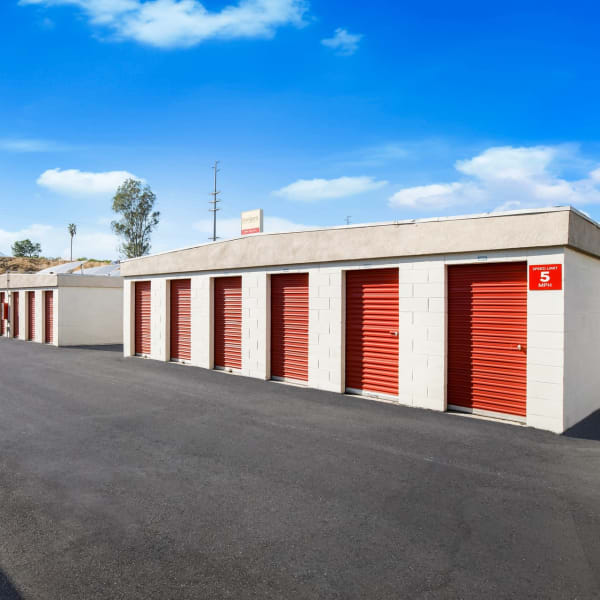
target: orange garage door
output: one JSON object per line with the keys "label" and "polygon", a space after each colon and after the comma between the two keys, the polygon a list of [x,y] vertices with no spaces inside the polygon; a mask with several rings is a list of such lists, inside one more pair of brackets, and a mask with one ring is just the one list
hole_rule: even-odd
{"label": "orange garage door", "polygon": [[150,355],[151,351],[151,281],[135,282],[135,353],[142,355]]}
{"label": "orange garage door", "polygon": [[241,369],[242,365],[241,345],[242,297],[242,277],[223,277],[215,279],[214,286],[214,361],[215,367]]}
{"label": "orange garage door", "polygon": [[171,360],[191,360],[191,279],[184,279],[182,280],[172,280],[170,284],[171,293],[170,300],[170,310],[171,316],[170,329],[171,351]]}
{"label": "orange garage door", "polygon": [[20,327],[19,318],[19,304],[20,292],[13,292],[13,308],[12,306],[13,313],[13,337],[16,338],[19,336],[19,325]]}
{"label": "orange garage door", "polygon": [[45,329],[45,334],[44,339],[45,343],[52,344],[54,341],[54,295],[53,291],[44,291],[44,307]]}
{"label": "orange garage door", "polygon": [[524,417],[526,413],[526,374],[527,314],[527,263],[500,263],[480,265],[452,266],[448,268],[448,405],[476,411],[485,411]]}
{"label": "orange garage door", "polygon": [[399,355],[398,336],[399,314],[398,269],[384,269],[347,271],[346,276],[346,389],[355,392],[372,392],[383,395],[398,396],[398,365]]}
{"label": "orange garage door", "polygon": [[28,337],[27,339],[31,341],[35,339],[35,292],[29,291],[27,294],[28,316]]}
{"label": "orange garage door", "polygon": [[309,301],[308,274],[294,274],[272,275],[271,280],[271,376],[274,377],[304,382],[308,382],[308,347]]}

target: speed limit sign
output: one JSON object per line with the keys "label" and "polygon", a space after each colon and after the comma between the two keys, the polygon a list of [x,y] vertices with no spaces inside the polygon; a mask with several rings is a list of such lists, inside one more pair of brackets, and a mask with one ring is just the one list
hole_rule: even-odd
{"label": "speed limit sign", "polygon": [[562,264],[552,264],[548,265],[529,265],[529,290],[562,290]]}

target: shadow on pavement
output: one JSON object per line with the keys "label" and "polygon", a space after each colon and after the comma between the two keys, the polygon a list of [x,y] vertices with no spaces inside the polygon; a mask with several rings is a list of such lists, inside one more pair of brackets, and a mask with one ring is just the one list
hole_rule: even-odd
{"label": "shadow on pavement", "polygon": [[14,586],[6,574],[0,569],[0,600],[25,600],[23,596],[20,593]]}
{"label": "shadow on pavement", "polygon": [[600,410],[598,410],[587,417],[564,432],[563,435],[567,437],[591,440],[600,441]]}
{"label": "shadow on pavement", "polygon": [[105,345],[86,345],[68,346],[65,348],[84,350],[92,350],[113,352],[123,353],[123,344],[107,344]]}

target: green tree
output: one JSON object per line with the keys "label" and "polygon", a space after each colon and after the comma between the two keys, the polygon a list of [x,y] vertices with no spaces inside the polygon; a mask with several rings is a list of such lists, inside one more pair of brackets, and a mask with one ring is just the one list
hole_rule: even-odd
{"label": "green tree", "polygon": [[151,246],[150,242],[152,230],[158,225],[160,213],[153,210],[156,197],[148,185],[144,185],[141,181],[129,178],[117,190],[113,200],[112,209],[121,218],[111,223],[112,230],[122,239],[119,251],[128,258],[133,258],[148,254]]}
{"label": "green tree", "polygon": [[33,243],[28,239],[24,239],[26,240],[16,241],[12,246],[13,256],[18,257],[33,257],[38,258],[41,252],[41,245],[38,243]]}
{"label": "green tree", "polygon": [[71,263],[73,260],[73,238],[76,234],[77,233],[77,229],[75,224],[72,223],[68,225],[68,232],[70,235],[70,257]]}

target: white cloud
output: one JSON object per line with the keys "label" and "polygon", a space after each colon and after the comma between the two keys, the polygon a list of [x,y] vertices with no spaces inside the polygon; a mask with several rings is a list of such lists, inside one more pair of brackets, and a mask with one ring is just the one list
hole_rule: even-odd
{"label": "white cloud", "polygon": [[[315,227],[296,223],[285,218],[264,216],[264,231],[268,233],[286,232],[303,230],[316,228]],[[217,220],[217,234],[220,239],[227,239],[241,236],[241,218],[225,218]],[[200,241],[207,241],[209,236],[212,235],[212,219],[202,219],[193,224],[194,229],[206,235],[206,240]]]}
{"label": "white cloud", "polygon": [[359,44],[364,35],[360,34],[352,34],[343,28],[337,28],[331,38],[326,38],[321,40],[321,44],[334,50],[338,55],[345,56],[353,55],[358,49]]}
{"label": "white cloud", "polygon": [[20,153],[33,153],[57,151],[68,149],[66,147],[55,142],[48,140],[29,138],[0,138],[0,150],[9,152]]}
{"label": "white cloud", "polygon": [[126,171],[90,172],[86,172],[75,169],[62,170],[58,168],[46,170],[36,181],[39,185],[58,193],[76,197],[80,196],[113,195],[118,187],[128,178],[136,178],[136,176]]}
{"label": "white cloud", "polygon": [[299,26],[303,25],[303,17],[308,7],[306,0],[241,0],[218,11],[210,11],[198,0],[20,0],[20,5],[74,6],[82,10],[94,25],[106,27],[120,39],[131,39],[141,43],[164,48],[193,46],[211,38],[231,39],[236,38],[267,38],[273,36],[277,28],[289,24]]}
{"label": "white cloud", "polygon": [[322,179],[318,178],[309,180],[301,179],[272,193],[278,196],[291,200],[309,202],[330,199],[347,197],[379,189],[387,185],[388,181],[376,180],[371,177],[363,176],[358,177],[342,177],[335,179]]}
{"label": "white cloud", "polygon": [[454,168],[465,177],[458,181],[405,188],[395,193],[388,201],[391,207],[410,207],[420,209],[440,209],[455,206],[466,206],[500,210],[571,204],[575,205],[600,203],[600,167],[577,179],[567,179],[561,172],[561,163],[565,161],[572,166],[588,167],[589,162],[581,157],[573,146],[560,145],[553,146],[515,147],[507,146],[490,148],[473,158],[457,161]]}
{"label": "white cloud", "polygon": [[[42,248],[42,256],[69,258],[70,237],[67,231],[67,227],[59,228],[54,226],[39,224],[33,224],[25,228],[15,231],[0,230],[0,251],[7,255],[12,255],[11,246],[18,240],[29,239],[35,243],[40,243]],[[83,256],[101,259],[115,259],[118,254],[118,239],[110,233],[94,230],[87,230],[83,227],[79,227],[78,232],[74,239],[74,247],[73,251],[75,257]]]}

